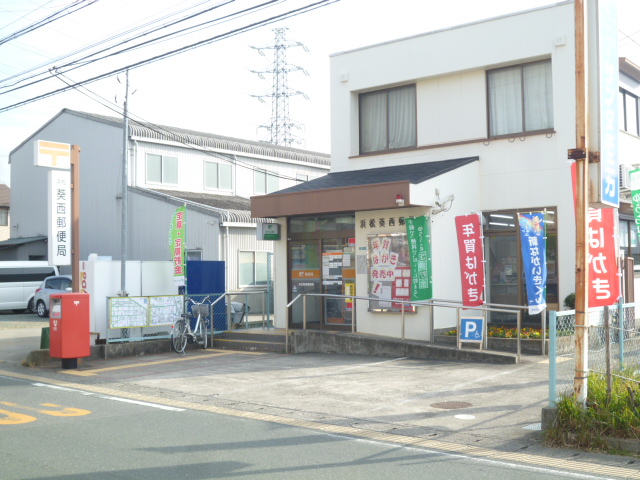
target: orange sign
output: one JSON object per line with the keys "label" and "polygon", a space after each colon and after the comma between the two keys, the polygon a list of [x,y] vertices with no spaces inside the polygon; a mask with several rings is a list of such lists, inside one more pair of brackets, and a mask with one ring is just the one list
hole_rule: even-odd
{"label": "orange sign", "polygon": [[320,278],[320,270],[315,269],[313,270],[292,270],[292,279],[301,279]]}
{"label": "orange sign", "polygon": [[70,170],[70,163],[71,145],[69,144],[54,142],[39,140],[35,141],[35,165],[38,166],[50,167]]}

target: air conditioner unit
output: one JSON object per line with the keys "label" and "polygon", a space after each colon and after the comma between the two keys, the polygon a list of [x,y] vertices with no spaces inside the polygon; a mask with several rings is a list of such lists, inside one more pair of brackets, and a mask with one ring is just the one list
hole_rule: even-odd
{"label": "air conditioner unit", "polygon": [[635,168],[631,165],[627,164],[620,164],[619,167],[620,170],[619,175],[619,182],[620,190],[630,190],[630,172]]}

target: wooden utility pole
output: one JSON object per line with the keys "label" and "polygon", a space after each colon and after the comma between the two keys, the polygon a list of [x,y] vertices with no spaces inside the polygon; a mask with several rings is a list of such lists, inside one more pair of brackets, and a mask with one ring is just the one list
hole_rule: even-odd
{"label": "wooden utility pole", "polygon": [[585,0],[574,0],[575,14],[576,86],[576,150],[570,151],[569,156],[576,160],[576,184],[577,197],[576,208],[576,260],[575,351],[576,359],[575,363],[574,394],[577,401],[584,405],[587,397],[588,360],[588,342],[589,268],[588,253],[589,239],[588,233],[589,217],[589,146],[588,127],[589,117],[587,97],[588,88],[587,73],[587,20]]}
{"label": "wooden utility pole", "polygon": [[70,162],[71,174],[71,189],[72,197],[71,201],[72,217],[72,247],[71,252],[72,274],[72,291],[78,293],[81,285],[79,264],[80,256],[80,150],[80,146],[76,145],[71,145],[71,158]]}

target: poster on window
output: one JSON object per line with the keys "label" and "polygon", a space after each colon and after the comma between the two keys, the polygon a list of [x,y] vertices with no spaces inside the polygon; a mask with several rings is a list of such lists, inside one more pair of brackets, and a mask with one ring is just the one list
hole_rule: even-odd
{"label": "poster on window", "polygon": [[411,291],[411,300],[415,301],[419,301],[431,299],[433,294],[432,281],[431,258],[430,229],[430,218],[423,216],[405,219],[409,247],[409,251],[411,262],[411,276],[412,280]]}
{"label": "poster on window", "polygon": [[547,276],[545,223],[544,213],[531,213],[529,214],[519,214],[519,221],[521,237],[521,245],[524,271],[528,303],[528,314],[533,315],[542,312],[546,307],[546,288]]}
{"label": "poster on window", "polygon": [[478,306],[484,304],[485,277],[483,240],[481,218],[480,214],[471,214],[473,215],[459,216],[455,217],[458,244],[461,276],[462,294],[463,305],[469,307]]}
{"label": "poster on window", "polygon": [[[369,269],[368,274],[369,296],[378,299],[369,301],[369,311],[391,312],[402,311],[402,301],[411,301],[411,270],[407,234],[381,234],[368,236]],[[415,308],[405,303],[404,312],[413,312]]]}

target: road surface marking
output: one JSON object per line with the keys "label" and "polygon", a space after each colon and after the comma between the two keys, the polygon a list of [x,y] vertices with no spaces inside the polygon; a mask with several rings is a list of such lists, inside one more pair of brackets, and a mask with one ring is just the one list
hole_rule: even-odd
{"label": "road surface marking", "polygon": [[[94,392],[86,391],[89,389],[83,389],[63,387],[58,385],[51,385],[43,383],[33,383],[34,386],[49,388],[66,391],[83,394],[83,395],[92,396],[99,398],[133,404],[171,411],[185,411],[185,408],[178,408],[166,405],[155,403],[151,403],[127,398],[123,398],[123,396],[115,396],[102,394],[98,394]],[[42,404],[46,406],[48,404]]]}
{"label": "road surface marking", "polygon": [[208,354],[198,354],[191,356],[182,356],[169,359],[150,362],[124,365],[87,370],[79,370],[67,369],[58,371],[58,373],[63,373],[78,376],[94,376],[104,372],[134,368],[139,368],[164,364],[196,360],[214,357],[235,354],[239,352],[221,350]]}
{"label": "road surface marking", "polygon": [[36,418],[31,416],[12,412],[0,409],[0,425],[14,425],[32,422],[36,420]]}
{"label": "road surface marking", "polygon": [[1,405],[16,407],[23,410],[34,411],[43,414],[53,416],[62,417],[83,416],[92,413],[91,411],[53,404],[48,403],[40,404],[40,406],[47,407],[52,407],[56,408],[55,410],[47,409],[41,409],[17,404],[9,402],[0,402]]}
{"label": "road surface marking", "polygon": [[353,437],[402,445],[406,445],[444,452],[464,455],[469,457],[489,459],[494,461],[515,462],[527,465],[559,469],[582,473],[604,475],[640,480],[640,470],[558,458],[554,458],[518,452],[506,452],[470,445],[455,444],[442,441],[363,429],[355,427],[334,425],[255,412],[251,412],[178,400],[168,399],[147,395],[115,390],[97,385],[85,385],[0,370],[0,376],[22,379],[63,388],[81,390],[111,396],[164,405],[172,407],[255,420],[308,429],[338,435],[348,435]]}

